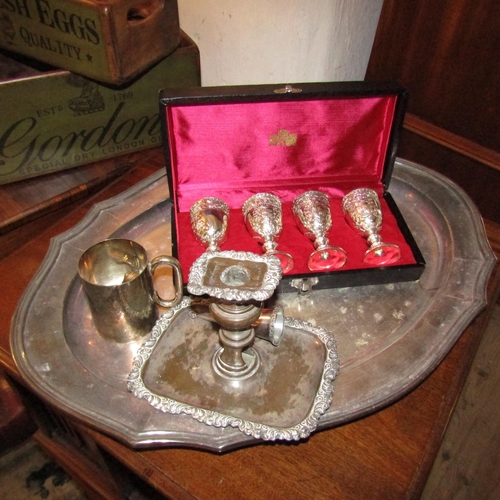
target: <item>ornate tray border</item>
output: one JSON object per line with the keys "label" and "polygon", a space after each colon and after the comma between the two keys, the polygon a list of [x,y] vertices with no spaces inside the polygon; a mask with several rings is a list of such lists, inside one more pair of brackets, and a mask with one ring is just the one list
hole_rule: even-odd
{"label": "ornate tray border", "polygon": [[[193,264],[189,274],[188,291],[195,295],[202,295],[206,294],[220,299],[227,300],[250,301],[248,300],[265,301],[271,297],[278,285],[282,275],[279,260],[275,257],[271,256],[257,255],[249,252],[235,251],[223,251],[221,252],[206,252],[199,257]],[[257,290],[248,290],[237,288],[226,287],[222,288],[211,286],[207,286],[203,284],[203,279],[210,261],[216,257],[245,261],[252,260],[256,262],[264,262],[267,266],[267,270],[264,276],[261,288]]]}
{"label": "ornate tray border", "polygon": [[292,441],[308,437],[317,427],[320,418],[327,410],[331,403],[333,396],[333,384],[339,369],[339,365],[336,342],[332,333],[321,327],[314,327],[311,323],[301,320],[285,317],[284,322],[286,327],[307,331],[316,336],[324,345],[326,349],[325,361],[322,375],[316,394],[306,418],[292,427],[280,428],[223,414],[216,411],[190,405],[154,393],[146,386],[142,377],[143,369],[160,339],[165,333],[176,316],[182,309],[190,307],[192,302],[191,298],[185,298],[179,305],[162,315],[154,326],[151,334],[141,347],[132,363],[133,367],[128,377],[128,388],[138,399],[144,399],[152,406],[160,411],[176,415],[181,414],[189,415],[196,420],[210,426],[221,427],[231,427],[239,429],[243,434],[267,441],[282,440]]}

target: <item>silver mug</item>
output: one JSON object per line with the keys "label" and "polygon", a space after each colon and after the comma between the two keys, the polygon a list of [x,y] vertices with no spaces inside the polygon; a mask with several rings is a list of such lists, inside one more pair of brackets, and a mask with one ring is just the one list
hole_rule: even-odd
{"label": "silver mug", "polygon": [[[99,334],[105,339],[118,342],[128,342],[137,340],[150,332],[158,317],[157,305],[168,308],[173,307],[181,301],[183,282],[180,264],[174,257],[161,255],[149,262],[146,250],[137,242],[126,239],[109,239],[95,244],[83,253],[78,264],[78,271],[87,299],[95,326]],[[153,275],[160,264],[170,266],[173,271],[175,297],[171,300],[163,300],[153,287]]]}

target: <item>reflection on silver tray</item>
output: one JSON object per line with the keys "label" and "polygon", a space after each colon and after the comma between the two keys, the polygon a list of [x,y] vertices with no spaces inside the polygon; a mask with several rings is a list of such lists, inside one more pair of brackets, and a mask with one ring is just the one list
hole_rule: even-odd
{"label": "reflection on silver tray", "polygon": [[[285,315],[321,325],[334,333],[340,355],[340,371],[335,383],[335,402],[319,420],[318,430],[351,421],[394,402],[425,379],[450,350],[466,327],[484,306],[487,282],[494,265],[494,255],[488,244],[479,212],[461,189],[445,178],[423,167],[397,160],[389,189],[396,201],[426,260],[426,269],[418,282],[411,282],[314,291],[300,296],[295,293],[280,294],[275,302],[285,308]],[[235,429],[209,427],[185,415],[173,415],[153,410],[147,402],[134,397],[127,389],[126,380],[139,345],[134,343],[121,345],[104,341],[96,332],[79,283],[76,279],[76,266],[82,252],[94,243],[110,237],[126,237],[139,242],[151,256],[171,253],[170,204],[168,197],[168,183],[164,173],[159,172],[121,195],[95,206],[81,223],[53,240],[45,260],[22,297],[12,321],[11,336],[12,352],[21,374],[33,391],[63,411],[132,446],[183,445],[218,451],[234,449],[256,441]],[[165,282],[165,290],[158,284],[160,293],[168,297],[171,276],[157,277]]]}
{"label": "reflection on silver tray", "polygon": [[196,315],[191,307],[191,299],[186,297],[180,305],[165,313],[156,323],[151,334],[138,351],[128,378],[128,389],[137,397],[145,400],[156,409],[175,415],[185,414],[207,425],[218,427],[234,427],[249,436],[264,440],[299,440],[307,437],[316,429],[320,418],[330,406],[333,394],[333,384],[338,372],[338,357],[333,333],[304,321],[286,317],[284,337],[278,348],[267,342],[256,339],[255,346],[262,360],[262,364],[256,374],[244,381],[228,381],[216,375],[211,366],[211,361],[218,345],[217,326],[202,320],[196,323]]}

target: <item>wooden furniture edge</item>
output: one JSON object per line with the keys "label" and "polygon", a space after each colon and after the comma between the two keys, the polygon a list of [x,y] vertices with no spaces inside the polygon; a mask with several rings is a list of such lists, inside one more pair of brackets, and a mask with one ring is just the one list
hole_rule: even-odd
{"label": "wooden furniture edge", "polygon": [[500,171],[500,153],[480,145],[475,142],[455,134],[428,122],[412,114],[407,113],[403,125],[406,130],[429,140],[470,158],[494,169]]}
{"label": "wooden furniture edge", "polygon": [[[467,378],[492,313],[493,306],[500,298],[500,225],[488,220],[484,220],[485,230],[492,249],[497,258],[497,262],[492,272],[488,285],[487,295],[488,299],[486,308],[475,319],[464,332],[456,344],[466,343],[467,351],[464,357],[466,368],[457,373],[441,405],[440,416],[433,429],[433,438],[428,441],[429,445],[425,451],[419,468],[409,489],[408,498],[418,500],[422,494],[443,440],[445,433]],[[458,348],[455,344],[454,349]]]}
{"label": "wooden furniture edge", "polygon": [[183,487],[175,481],[174,481],[147,459],[142,452],[148,452],[144,449],[134,449],[127,446],[100,432],[83,425],[78,425],[80,431],[90,437],[101,448],[117,459],[121,461],[125,459],[127,463],[127,467],[132,467],[132,471],[141,479],[145,481],[157,491],[172,497],[176,500],[196,500],[197,497],[193,496]]}
{"label": "wooden furniture edge", "polygon": [[35,440],[44,450],[49,455],[72,477],[86,494],[91,498],[95,500],[123,500],[123,496],[119,490],[114,487],[114,482],[110,477],[102,463],[95,463],[88,459],[84,459],[81,453],[76,454],[75,450],[53,438],[48,436],[43,431],[39,430],[32,436]]}

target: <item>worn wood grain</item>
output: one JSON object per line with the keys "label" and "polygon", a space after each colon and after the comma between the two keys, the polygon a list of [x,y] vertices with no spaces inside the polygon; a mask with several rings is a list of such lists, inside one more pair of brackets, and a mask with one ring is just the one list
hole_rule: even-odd
{"label": "worn wood grain", "polygon": [[0,186],[0,258],[5,257],[24,243],[51,226],[78,204],[99,192],[108,185],[141,164],[147,164],[147,168],[152,171],[164,168],[164,160],[161,147],[129,154],[123,156],[41,177],[30,179],[17,183]]}
{"label": "worn wood grain", "polygon": [[423,494],[422,500],[448,499],[491,499],[500,497],[500,477],[498,473],[500,466],[500,366],[497,361],[500,356],[500,306],[496,305],[490,325],[484,336],[463,391],[456,407]]}
{"label": "worn wood grain", "polygon": [[96,191],[130,168],[131,164],[120,159],[120,158],[83,166],[74,169],[59,172],[0,186],[0,234],[4,234],[21,225],[46,214],[60,207],[89,195]]}
{"label": "worn wood grain", "polygon": [[497,62],[500,27],[499,3],[495,0],[463,0],[457,1],[409,0],[402,2],[395,0],[385,0],[379,22],[366,75],[368,81],[383,78],[395,79],[408,88],[410,93],[409,112],[444,129],[498,152],[499,127],[498,104],[500,96],[500,67]]}
{"label": "worn wood grain", "polygon": [[[440,134],[424,135],[430,130],[417,130],[409,126],[403,133],[398,155],[436,170],[456,182],[470,195],[485,217],[500,222],[497,198],[500,187],[500,172],[497,167],[500,139],[500,116],[498,112],[498,103],[500,99],[500,66],[497,61],[500,29],[499,3],[495,0],[474,1],[468,0],[436,2],[432,0],[385,0],[366,74],[367,81],[394,80],[408,88],[410,94],[408,112],[436,128]],[[471,158],[450,149],[447,141],[451,137],[462,153],[470,153]]]}
{"label": "worn wood grain", "polygon": [[412,114],[407,113],[405,117],[404,126],[406,130],[444,147],[492,168],[500,171],[500,153],[484,147],[473,141],[464,138],[432,124]]}

